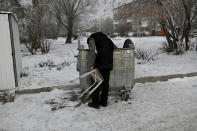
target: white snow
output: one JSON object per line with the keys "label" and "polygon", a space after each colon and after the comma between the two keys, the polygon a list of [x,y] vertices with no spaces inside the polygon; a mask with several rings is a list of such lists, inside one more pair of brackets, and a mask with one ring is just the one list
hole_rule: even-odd
{"label": "white snow", "polygon": [[[140,84],[136,83],[128,101],[121,101],[119,92],[110,92],[108,107],[101,107],[99,110],[90,108],[85,103],[78,107],[75,107],[78,103],[77,97],[80,93],[80,89],[64,90],[60,90],[56,89],[50,92],[44,92],[36,94],[20,95],[16,95],[15,101],[4,104],[0,104],[0,131],[25,131],[29,130],[42,131],[60,131],[64,130],[73,131],[142,131],[197,131],[197,77],[186,78],[179,79],[181,78],[172,79],[166,82],[160,82]],[[28,77],[22,77],[20,80],[19,90],[55,86],[70,85],[69,81],[77,78],[79,74],[76,69],[77,59],[74,57],[79,54],[77,48],[78,44],[76,39],[72,44],[65,44],[65,38],[59,38],[56,40],[50,40],[52,43],[50,53],[42,55],[39,53],[36,55],[31,56],[23,46],[23,65],[24,73],[28,73]],[[139,64],[140,60],[135,59],[135,78],[154,76],[158,76],[196,72],[197,72],[197,51],[189,51],[182,55],[174,55],[162,53],[155,57],[155,60],[145,63]],[[134,43],[136,49],[142,49],[157,53],[162,46],[161,44],[167,40],[163,37],[129,37]],[[102,0],[98,7],[96,6],[98,14],[93,14],[90,18],[94,19],[96,18],[100,19],[106,17],[112,17],[112,9],[121,4],[120,2],[128,2],[132,0],[120,0],[112,6],[112,0],[107,1],[106,5],[104,0]],[[128,38],[124,37],[118,37],[111,40],[120,48],[123,47],[123,43]],[[27,5],[31,3],[31,0],[21,0],[23,6]],[[82,38],[81,43],[87,47],[86,38]],[[197,40],[190,41],[195,45]]]}
{"label": "white snow", "polygon": [[[193,51],[189,52],[187,52],[183,55],[169,55],[165,53],[160,54],[157,56],[156,57],[156,61],[152,61],[145,64],[137,64],[138,60],[136,60],[135,67],[135,77],[137,78],[149,76],[159,76],[175,74],[182,74],[194,72],[197,72],[197,52]],[[162,43],[167,41],[166,40],[165,37],[130,37],[130,38],[134,43],[136,49],[144,49],[148,51],[155,52],[159,52],[159,48],[163,47],[162,46]],[[119,38],[114,38],[113,41],[119,48],[123,47],[123,45],[124,41],[128,38],[124,38],[118,37]]]}
{"label": "white snow", "polygon": [[[65,39],[63,38],[59,38],[56,40],[50,40],[55,43],[51,45],[51,51],[49,54],[43,55],[40,54],[32,56],[27,56],[23,57],[23,62],[24,72],[28,73],[28,77],[23,77],[20,82],[20,89],[27,88],[36,88],[53,86],[60,85],[66,85],[73,79],[78,77],[78,73],[76,70],[76,65],[77,61],[75,57],[74,56],[78,54],[77,47],[77,41],[74,41],[71,46],[71,44],[65,44]],[[44,66],[46,67],[40,67],[39,64],[42,63],[51,63],[49,62],[53,62],[54,67]],[[61,68],[60,70],[58,69]]]}
{"label": "white snow", "polygon": [[[77,60],[74,56],[78,54],[77,46],[77,40],[74,40],[72,44],[65,44],[65,38],[59,38],[56,40],[51,40],[53,44],[52,45],[52,49],[49,54],[41,55],[40,54],[32,56],[31,55],[25,56],[27,55],[26,51],[23,51],[23,64],[24,72],[28,73],[28,77],[23,77],[20,81],[20,89],[27,89],[46,87],[52,86],[69,85],[69,81],[74,79],[78,77],[78,73],[76,67]],[[186,73],[197,72],[197,52],[193,51],[178,56],[174,55],[167,55],[165,52],[157,56],[155,61],[151,61],[147,63],[143,64],[136,64],[140,60],[135,59],[135,77],[137,78],[149,76],[160,76],[174,74],[181,74]],[[134,43],[136,48],[150,50],[153,52],[159,51],[157,50],[162,47],[162,42],[166,41],[164,37],[142,37],[138,38],[134,37],[129,37]],[[112,39],[113,41],[119,48],[123,47],[123,44],[126,38],[119,37]],[[49,62],[53,62],[54,66],[51,68],[47,66],[43,67],[39,67],[39,63]],[[81,43],[87,47],[86,38],[82,38]],[[57,69],[61,68],[61,70]]]}
{"label": "white snow", "polygon": [[[70,101],[73,92],[78,92],[78,89],[67,91],[57,90],[47,93],[43,93],[27,95],[17,95],[14,103],[7,103],[4,105],[0,105],[0,130],[13,131],[39,130],[43,131],[47,130],[52,131],[52,130],[59,131],[65,130],[72,131],[97,131],[95,130],[104,131],[145,131],[149,130],[164,131],[195,131],[197,127],[197,77],[192,78],[174,79],[165,82],[161,82],[141,84],[136,84],[131,95],[131,99],[126,102],[120,100],[118,94],[112,93],[109,98],[109,105],[105,108],[101,107],[99,110],[90,108],[85,104],[75,108],[77,101]],[[53,111],[51,109],[57,106],[64,106],[64,108]]]}
{"label": "white snow", "polygon": [[[110,130],[117,131],[145,131],[150,130],[169,131],[193,131],[197,129],[197,77],[193,77],[191,78],[173,79],[166,82],[162,82],[139,84],[136,83],[128,101],[120,101],[119,93],[115,92],[110,92],[108,107],[104,108],[102,107],[98,110],[87,107],[87,104],[83,104],[78,107],[74,107],[79,103],[76,96],[80,94],[80,89],[77,88],[72,90],[53,90],[52,92],[26,95],[16,95],[15,101],[12,103],[0,104],[0,130],[12,131],[15,130],[19,131],[34,130],[55,130],[60,131],[64,130],[75,131],[79,130],[84,131],[95,131],[93,130],[106,131]],[[52,49],[49,54],[42,55],[38,54],[33,56],[28,54],[24,48],[23,51],[23,67],[28,76],[20,79],[20,89],[28,89],[64,85],[68,85],[70,80],[77,78],[79,74],[76,70],[76,65],[77,61],[74,56],[78,54],[77,47],[77,40],[74,40],[72,44],[65,44],[65,38],[59,38],[56,40],[50,40],[53,44],[51,45]],[[135,68],[135,74],[136,78],[148,76],[156,76],[172,74],[177,74],[193,72],[197,72],[197,52],[191,51],[183,55],[168,55],[164,53],[157,56],[156,60],[143,64],[138,64],[136,59]],[[162,37],[140,37],[142,38],[129,37],[134,43],[136,48],[138,48],[155,51],[162,46],[162,42],[167,41]],[[126,38],[119,37],[112,39],[119,48],[121,48]],[[81,43],[87,46],[86,42],[86,38],[83,38]],[[45,63],[53,65],[41,67]]]}

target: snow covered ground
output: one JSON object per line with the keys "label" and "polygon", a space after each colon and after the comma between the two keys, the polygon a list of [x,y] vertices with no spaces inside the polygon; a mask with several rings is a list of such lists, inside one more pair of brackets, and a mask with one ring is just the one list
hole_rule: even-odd
{"label": "snow covered ground", "polygon": [[[137,64],[138,60],[136,60],[135,67],[135,77],[137,78],[151,76],[159,76],[175,74],[182,74],[186,73],[197,72],[197,52],[188,52],[183,55],[169,55],[165,53],[160,54],[154,58],[156,59],[155,61],[151,61],[147,63],[143,64]],[[165,37],[131,37],[130,39],[133,41],[136,49],[144,49],[151,52],[159,52],[159,48],[161,48],[164,41],[165,43],[166,41]],[[122,43],[124,43],[125,39],[128,39],[126,38],[116,38],[112,41],[120,48],[122,47]]]}
{"label": "snow covered ground", "polygon": [[[78,54],[77,47],[77,39],[71,44],[65,44],[65,38],[59,38],[56,40],[51,40],[53,44],[51,45],[52,49],[49,54],[43,55],[38,54],[33,56],[27,54],[27,53],[23,48],[23,66],[24,70],[28,75],[27,77],[23,77],[20,81],[20,89],[24,89],[29,88],[27,89],[46,87],[52,86],[69,85],[69,81],[74,79],[78,77],[78,73],[76,70],[76,65],[77,61],[74,56]],[[177,56],[175,55],[168,55],[164,53],[160,54],[154,58],[157,60],[142,64],[137,64],[138,60],[135,61],[135,77],[138,78],[150,76],[158,76],[174,74],[179,74],[186,73],[197,72],[197,52],[187,52],[186,54]],[[136,48],[145,49],[152,52],[157,52],[158,48],[162,48],[162,43],[167,40],[163,37],[132,37],[130,38],[134,43]],[[117,38],[112,39],[115,44],[120,48],[123,47],[124,40],[128,38],[117,37]],[[86,38],[82,38],[81,43],[87,47]]]}
{"label": "snow covered ground", "polygon": [[[28,130],[43,131],[47,130],[52,131],[60,131],[64,130],[73,131],[93,131],[97,130],[102,131],[145,131],[149,130],[170,131],[197,131],[197,77],[190,77],[192,78],[172,79],[166,82],[162,82],[139,84],[136,83],[128,101],[120,101],[119,93],[115,92],[110,92],[108,107],[104,108],[102,107],[98,110],[87,107],[87,104],[83,104],[78,107],[74,107],[78,104],[77,95],[81,92],[78,88],[70,90],[58,90],[56,89],[51,92],[25,95],[16,95],[16,100],[12,103],[0,104],[0,130],[12,131],[14,130],[19,131]],[[59,38],[56,40],[51,40],[53,44],[51,45],[52,49],[49,54],[42,55],[38,54],[33,56],[29,55],[23,47],[23,64],[24,72],[29,75],[20,79],[20,89],[28,89],[44,87],[48,87],[62,85],[69,85],[69,81],[79,76],[76,70],[77,59],[74,56],[78,54],[77,47],[77,40],[73,41],[73,44],[65,44],[65,38]],[[177,56],[163,53],[158,55],[155,60],[144,64],[138,64],[139,60],[136,60],[135,65],[135,74],[136,78],[148,76],[158,76],[172,74],[177,74],[195,72],[197,71],[197,52],[193,51]],[[167,41],[162,37],[145,37],[137,38],[131,37],[134,43],[136,48],[150,50],[155,53],[162,46],[162,42]],[[126,38],[119,37],[112,40],[120,49],[123,45],[123,43]],[[81,42],[87,46],[85,37]]]}
{"label": "snow covered ground", "polygon": [[7,103],[4,105],[0,105],[0,130],[13,131],[28,131],[26,130],[35,131],[63,131],[61,130],[71,131],[141,131],[197,131],[197,125],[197,76],[192,78],[174,79],[164,82],[140,84],[136,84],[131,95],[131,99],[126,102],[120,100],[118,94],[112,93],[109,98],[109,106],[105,108],[103,107],[98,110],[90,108],[85,104],[78,107],[73,106],[77,104],[73,96],[78,92],[78,89],[70,90],[69,91],[55,90],[51,92],[27,95],[17,95],[14,103]]}
{"label": "snow covered ground", "polygon": [[[75,57],[74,56],[78,54],[77,47],[77,41],[74,41],[72,45],[70,44],[65,45],[65,39],[61,38],[57,39],[59,40],[52,40],[53,44],[51,45],[51,49],[52,48],[50,53],[45,55],[40,55],[40,54],[32,56],[24,56],[23,59],[23,63],[24,73],[28,73],[28,77],[23,77],[20,81],[20,89],[29,88],[36,88],[53,86],[60,85],[65,85],[69,84],[69,81],[74,79],[78,77],[78,73],[76,70],[76,65],[77,61]],[[24,51],[23,55],[26,55],[26,51]],[[44,65],[44,63],[46,63],[49,65]]]}

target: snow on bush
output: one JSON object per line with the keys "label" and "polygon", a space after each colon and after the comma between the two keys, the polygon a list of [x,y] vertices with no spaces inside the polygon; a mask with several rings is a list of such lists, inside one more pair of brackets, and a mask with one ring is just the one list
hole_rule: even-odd
{"label": "snow on bush", "polygon": [[[64,68],[64,67],[68,67],[72,64],[69,62],[65,61],[61,63],[57,64],[54,62],[50,60],[46,60],[48,61],[40,61],[42,62],[38,63],[38,67],[43,68],[44,67],[48,67],[49,71],[50,70],[53,68],[57,69],[55,70],[60,70]],[[36,66],[37,68],[37,65]]]}
{"label": "snow on bush", "polygon": [[136,62],[139,64],[143,64],[146,63],[150,61],[155,61],[159,58],[155,57],[159,54],[159,51],[155,51],[150,49],[146,49],[138,48],[135,50],[135,57],[140,61]]}

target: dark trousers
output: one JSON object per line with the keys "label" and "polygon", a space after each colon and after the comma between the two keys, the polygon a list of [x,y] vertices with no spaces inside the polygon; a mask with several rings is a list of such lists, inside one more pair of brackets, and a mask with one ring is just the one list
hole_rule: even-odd
{"label": "dark trousers", "polygon": [[[109,82],[110,70],[106,69],[108,70],[99,70],[104,80],[100,86],[93,92],[92,97],[92,103],[96,105],[100,104],[99,103],[99,101],[103,104],[107,104],[108,97],[109,87]],[[91,81],[92,85],[94,82],[92,79]],[[101,91],[101,96],[100,94]]]}

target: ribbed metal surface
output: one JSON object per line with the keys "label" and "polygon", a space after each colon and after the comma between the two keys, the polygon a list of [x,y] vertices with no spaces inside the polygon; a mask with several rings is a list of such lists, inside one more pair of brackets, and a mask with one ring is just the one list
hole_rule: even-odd
{"label": "ribbed metal surface", "polygon": [[[79,71],[79,75],[81,75],[89,71],[89,67],[88,69],[89,66],[88,59],[89,59],[88,56],[89,56],[88,54],[88,50],[79,50],[78,64],[79,68],[78,66]],[[80,79],[80,87],[83,89],[85,89],[90,86],[91,81],[90,80],[90,76]]]}
{"label": "ribbed metal surface", "polygon": [[[124,89],[125,86],[131,90],[133,88],[134,82],[134,48],[130,48],[128,49],[115,49],[113,55],[113,69],[110,74],[110,89],[115,90],[119,90]],[[87,49],[81,49],[79,50],[78,63],[78,67],[80,74],[80,75],[85,73],[89,71],[88,57],[89,57]],[[82,89],[87,88],[90,84],[90,78],[85,78],[81,80],[80,81],[80,85]]]}

